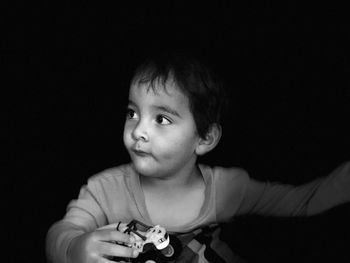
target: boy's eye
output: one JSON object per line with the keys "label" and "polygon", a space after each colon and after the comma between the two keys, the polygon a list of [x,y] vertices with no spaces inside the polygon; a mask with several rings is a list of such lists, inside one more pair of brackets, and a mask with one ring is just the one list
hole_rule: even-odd
{"label": "boy's eye", "polygon": [[126,118],[129,119],[134,119],[138,116],[137,115],[135,111],[131,109],[127,109]]}
{"label": "boy's eye", "polygon": [[158,124],[165,125],[171,124],[171,121],[169,119],[162,115],[157,115],[156,117],[156,121]]}

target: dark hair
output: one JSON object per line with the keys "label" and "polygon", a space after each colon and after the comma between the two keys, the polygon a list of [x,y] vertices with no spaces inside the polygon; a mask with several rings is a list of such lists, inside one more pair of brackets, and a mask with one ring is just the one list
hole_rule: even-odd
{"label": "dark hair", "polygon": [[165,84],[169,78],[173,78],[177,87],[188,97],[191,113],[193,114],[199,136],[204,138],[212,124],[221,124],[221,119],[222,111],[226,104],[226,97],[223,88],[223,84],[206,63],[198,59],[183,53],[176,53],[163,53],[148,59],[136,69],[132,82],[137,85],[148,83],[148,88],[151,88],[155,91],[157,84],[161,84],[163,88],[166,88]]}

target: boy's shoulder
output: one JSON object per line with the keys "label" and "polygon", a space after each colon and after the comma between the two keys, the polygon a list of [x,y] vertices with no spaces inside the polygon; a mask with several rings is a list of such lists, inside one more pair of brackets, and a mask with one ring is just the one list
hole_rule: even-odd
{"label": "boy's shoulder", "polygon": [[225,195],[227,191],[228,192],[235,194],[244,192],[249,182],[250,178],[248,172],[242,168],[238,167],[222,167],[218,166],[210,167],[205,165],[200,167],[203,171],[207,171],[211,176],[213,180],[213,184],[218,191]]}
{"label": "boy's shoulder", "polygon": [[209,169],[213,182],[212,187],[213,191],[213,195],[215,199],[216,209],[216,216],[219,221],[224,222],[231,220],[241,203],[244,197],[247,186],[249,182],[249,177],[248,173],[244,169],[237,167],[222,167],[216,166],[211,168],[207,166],[203,169]]}
{"label": "boy's shoulder", "polygon": [[205,170],[210,172],[215,180],[243,180],[249,178],[249,176],[246,170],[242,168],[238,167],[227,167],[215,166],[211,167],[206,165],[200,165],[200,166],[202,170]]}

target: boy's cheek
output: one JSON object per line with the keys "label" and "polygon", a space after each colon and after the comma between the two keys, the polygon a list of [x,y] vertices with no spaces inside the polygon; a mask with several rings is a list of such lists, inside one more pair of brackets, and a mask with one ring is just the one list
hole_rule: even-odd
{"label": "boy's cheek", "polygon": [[130,148],[132,143],[131,135],[129,131],[128,133],[128,130],[125,129],[124,131],[123,138],[124,145],[126,148]]}

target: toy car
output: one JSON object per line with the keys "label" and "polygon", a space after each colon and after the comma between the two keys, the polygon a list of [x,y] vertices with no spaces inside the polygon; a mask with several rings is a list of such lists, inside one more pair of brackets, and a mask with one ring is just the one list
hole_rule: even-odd
{"label": "toy car", "polygon": [[[158,225],[152,227],[144,224],[136,220],[132,220],[129,224],[118,223],[117,230],[134,236],[136,241],[130,246],[140,251],[139,257],[131,262],[157,262],[155,263],[171,261],[178,257],[182,249],[182,245],[180,241],[174,236],[169,235],[166,231],[166,229]],[[118,258],[114,258],[115,261]]]}
{"label": "toy car", "polygon": [[[134,236],[136,240],[132,247],[136,249],[141,253],[143,253],[155,247],[158,251],[164,249],[169,245],[170,241],[169,236],[165,229],[161,226],[157,225],[153,227],[148,226],[136,220],[133,220],[128,224],[124,227],[119,226],[119,231],[130,234]],[[141,231],[138,227],[142,226],[141,227],[146,231]]]}

